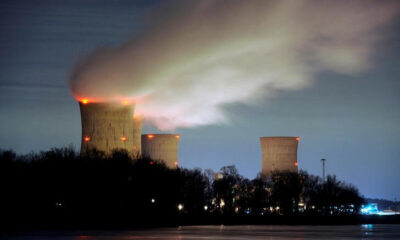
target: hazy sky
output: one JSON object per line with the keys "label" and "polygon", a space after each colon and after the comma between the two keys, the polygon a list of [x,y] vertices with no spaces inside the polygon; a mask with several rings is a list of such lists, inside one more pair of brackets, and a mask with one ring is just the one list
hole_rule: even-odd
{"label": "hazy sky", "polygon": [[[79,108],[71,93],[69,83],[71,78],[75,92],[88,93],[87,89],[102,93],[101,98],[112,97],[123,89],[128,97],[144,96],[151,100],[142,105],[141,112],[149,116],[142,132],[160,132],[160,128],[181,134],[179,154],[180,165],[189,168],[197,167],[217,170],[224,165],[236,165],[244,176],[254,178],[261,168],[260,136],[301,136],[298,153],[299,167],[313,174],[321,174],[320,158],[327,158],[327,172],[356,185],[364,196],[394,199],[400,199],[400,139],[400,22],[398,5],[388,1],[326,1],[279,4],[262,1],[260,6],[233,1],[229,4],[181,4],[177,2],[159,10],[159,1],[0,1],[0,148],[10,148],[22,153],[66,146],[71,143],[79,150],[81,133]],[[76,64],[87,56],[88,63],[100,64],[103,72],[92,72],[94,68]],[[110,72],[116,72],[109,86],[118,86],[110,95],[101,88],[111,79],[105,76]],[[139,74],[135,79],[128,78],[133,74]]]}

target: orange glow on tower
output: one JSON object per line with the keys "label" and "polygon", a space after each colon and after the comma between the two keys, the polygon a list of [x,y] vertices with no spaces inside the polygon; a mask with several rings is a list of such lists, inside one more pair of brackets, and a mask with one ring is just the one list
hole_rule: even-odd
{"label": "orange glow on tower", "polygon": [[294,166],[298,167],[296,166],[298,166],[298,162],[296,162],[298,161],[294,162]]}
{"label": "orange glow on tower", "polygon": [[123,136],[119,139],[124,142],[127,140],[127,137],[125,136]]}
{"label": "orange glow on tower", "polygon": [[172,169],[176,169],[178,165],[178,156],[179,134],[160,134],[150,133],[141,135],[141,140],[142,154],[149,157],[151,159],[156,159],[164,163],[168,168]]}
{"label": "orange glow on tower", "polygon": [[122,103],[124,105],[129,105],[130,104],[129,100],[123,100]]}
{"label": "orange glow on tower", "polygon": [[89,100],[87,99],[82,99],[81,103],[82,102],[84,104],[88,104],[89,102]]}
{"label": "orange glow on tower", "polygon": [[85,138],[84,136],[84,141],[87,142],[88,142],[92,139],[88,136],[86,136]]}
{"label": "orange glow on tower", "polygon": [[296,140],[299,141],[300,141],[300,137],[296,137]]}
{"label": "orange glow on tower", "polygon": [[180,138],[180,135],[178,135],[174,136],[178,139]]}

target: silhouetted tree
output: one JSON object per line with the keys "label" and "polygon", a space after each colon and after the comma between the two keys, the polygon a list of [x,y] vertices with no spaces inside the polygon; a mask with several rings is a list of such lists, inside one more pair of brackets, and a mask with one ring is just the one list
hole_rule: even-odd
{"label": "silhouetted tree", "polygon": [[253,188],[250,201],[249,206],[252,210],[253,214],[259,215],[260,213],[264,213],[266,210],[270,205],[270,195],[268,191],[268,183],[266,179],[261,177],[262,176],[259,176],[253,180],[252,183]]}
{"label": "silhouetted tree", "polygon": [[[252,181],[239,174],[235,166],[226,166],[221,169],[223,179],[214,180],[214,173],[210,170],[202,171],[198,169],[169,169],[161,162],[146,157],[134,158],[125,150],[116,150],[110,156],[93,148],[83,155],[77,154],[72,147],[67,148],[55,148],[44,152],[19,155],[10,150],[0,150],[0,187],[1,193],[0,204],[1,220],[8,222],[19,222],[24,221],[28,224],[43,221],[50,223],[61,221],[68,221],[86,224],[92,223],[144,221],[154,222],[180,215],[199,216],[206,213],[210,215],[257,215],[269,213],[269,207],[280,207],[281,214],[294,214],[298,212],[298,204],[302,201],[306,204],[306,214],[355,214],[359,209],[362,199],[354,186],[338,181],[335,176],[329,176],[325,182],[318,177],[305,173],[274,173],[270,178],[258,177]],[[183,209],[179,211],[177,205],[182,203]],[[208,210],[203,209],[206,204]]]}
{"label": "silhouetted tree", "polygon": [[302,175],[297,173],[287,172],[274,172],[271,177],[273,183],[272,188],[272,200],[275,206],[279,207],[280,212],[284,214],[293,214],[298,212],[298,205],[303,189],[303,182]]}
{"label": "silhouetted tree", "polygon": [[234,213],[235,202],[236,198],[236,192],[238,187],[243,182],[243,178],[238,172],[235,166],[225,166],[221,168],[222,175],[223,173],[223,178],[214,181],[213,186],[214,191],[216,200],[217,207],[219,207],[219,211],[227,215],[230,215]]}

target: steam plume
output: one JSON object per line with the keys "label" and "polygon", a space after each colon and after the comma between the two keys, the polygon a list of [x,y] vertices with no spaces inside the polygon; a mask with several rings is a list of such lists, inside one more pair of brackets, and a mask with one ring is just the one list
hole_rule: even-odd
{"label": "steam plume", "polygon": [[137,102],[136,111],[163,130],[222,122],[227,120],[221,109],[226,103],[251,103],[267,96],[278,90],[299,90],[311,84],[315,73],[328,71],[345,74],[354,74],[367,70],[371,65],[371,55],[374,43],[382,33],[378,28],[387,23],[399,12],[399,4],[391,1],[323,1],[243,1],[239,0],[221,1],[174,1],[166,3],[162,9],[154,10],[153,20],[149,22],[150,27],[146,31],[119,47],[114,48],[108,47],[99,48],[77,64],[73,71],[70,81],[72,92],[77,99],[84,97],[97,101],[112,101],[128,98]]}

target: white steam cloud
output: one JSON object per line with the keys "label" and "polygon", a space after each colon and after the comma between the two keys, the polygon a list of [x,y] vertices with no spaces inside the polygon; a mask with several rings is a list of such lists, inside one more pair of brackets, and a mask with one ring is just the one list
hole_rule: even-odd
{"label": "white steam cloud", "polygon": [[70,81],[73,94],[79,99],[84,97],[99,101],[112,101],[128,98],[136,101],[136,112],[163,130],[209,124],[226,121],[222,108],[226,103],[251,103],[265,97],[278,90],[299,90],[312,83],[315,72],[328,71],[345,74],[355,74],[366,70],[371,64],[371,55],[375,41],[383,34],[382,27],[399,13],[399,3],[388,1],[345,0],[291,1],[245,1],[241,0],[219,1],[200,0],[202,1],[177,1],[169,2],[161,9],[154,10],[148,30],[118,48],[100,48],[89,55],[74,68]]}

